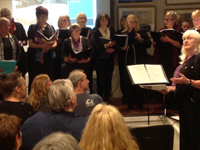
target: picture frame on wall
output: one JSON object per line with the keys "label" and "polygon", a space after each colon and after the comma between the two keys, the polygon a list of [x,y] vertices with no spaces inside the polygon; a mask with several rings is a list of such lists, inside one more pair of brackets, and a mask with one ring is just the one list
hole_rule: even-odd
{"label": "picture frame on wall", "polygon": [[121,24],[120,19],[121,21],[122,16],[128,16],[129,14],[133,14],[137,16],[141,29],[149,30],[154,31],[155,31],[156,27],[156,8],[155,6],[153,7],[118,7],[118,29],[119,29],[121,25],[119,24]]}
{"label": "picture frame on wall", "polygon": [[166,4],[169,5],[174,5],[187,4],[200,4],[200,0],[166,0]]}
{"label": "picture frame on wall", "polygon": [[191,16],[192,12],[198,9],[199,8],[192,8],[188,9],[184,8],[185,9],[165,9],[165,15],[166,13],[166,12],[170,11],[174,11],[179,15],[178,22],[177,22],[180,27],[181,27],[183,21],[185,21],[189,22],[191,28],[192,26],[193,28],[193,24]]}
{"label": "picture frame on wall", "polygon": [[153,0],[117,0],[117,3],[120,4],[126,4],[131,3],[140,4],[144,4],[148,3],[148,4],[153,2]]}

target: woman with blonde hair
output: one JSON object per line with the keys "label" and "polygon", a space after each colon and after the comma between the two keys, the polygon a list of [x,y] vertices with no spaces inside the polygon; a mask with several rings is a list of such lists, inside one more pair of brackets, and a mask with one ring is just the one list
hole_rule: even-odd
{"label": "woman with blonde hair", "polygon": [[140,64],[144,64],[147,63],[148,57],[147,50],[145,49],[150,48],[151,44],[151,42],[145,30],[140,30],[140,27],[138,19],[136,15],[132,14],[131,14],[127,16],[126,21],[126,25],[125,30],[121,32],[123,33],[127,33],[129,36],[127,47],[121,47],[121,50],[118,51],[118,63],[120,75],[120,82],[121,90],[123,94],[123,102],[127,102],[128,104],[127,110],[128,109],[133,109],[133,100],[135,100],[137,105],[137,109],[142,109],[143,107],[143,98],[144,90],[142,89],[137,85],[132,86],[132,84],[130,78],[126,69],[126,65]]}
{"label": "woman with blonde hair", "polygon": [[[79,144],[82,150],[134,150],[139,150],[139,148],[137,144],[129,132],[125,122],[122,115],[121,114],[115,107],[108,105],[102,104],[98,104],[93,110],[90,116],[83,133],[81,140]],[[93,129],[93,132],[91,132],[91,129]]]}
{"label": "woman with blonde hair", "polygon": [[199,33],[200,29],[200,10],[195,10],[197,11],[193,11],[191,17],[192,18],[195,30],[198,30]]}
{"label": "woman with blonde hair", "polygon": [[36,76],[33,81],[31,87],[31,89],[30,94],[28,98],[28,102],[34,107],[35,111],[41,111],[48,112],[50,111],[48,107],[48,103],[46,93],[47,95],[47,91],[52,82],[47,74],[41,74],[37,76]]}

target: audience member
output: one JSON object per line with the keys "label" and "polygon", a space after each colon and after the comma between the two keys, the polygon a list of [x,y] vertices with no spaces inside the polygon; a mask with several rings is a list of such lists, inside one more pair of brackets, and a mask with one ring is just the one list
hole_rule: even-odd
{"label": "audience member", "polygon": [[3,150],[18,150],[20,148],[22,141],[22,134],[20,130],[20,119],[17,117],[13,115],[1,114],[0,115],[0,149]]}
{"label": "audience member", "polygon": [[[137,144],[134,140],[129,131],[123,117],[119,111],[114,107],[109,105],[102,104],[98,104],[93,110],[90,116],[83,133],[80,143],[80,147],[84,150],[113,150],[117,149],[122,150],[139,150],[139,148]],[[93,129],[92,133],[91,129]]]}
{"label": "audience member", "polygon": [[42,111],[46,112],[50,112],[49,106],[47,98],[47,91],[50,86],[52,82],[47,74],[41,74],[37,76],[36,76],[33,81],[31,87],[31,89],[30,94],[28,98],[28,102],[32,105],[36,112]]}
{"label": "audience member", "polygon": [[0,74],[0,91],[4,98],[4,101],[0,102],[0,113],[5,113],[9,115],[14,115],[18,116],[21,120],[21,126],[25,121],[25,120],[32,116],[34,113],[33,108],[30,104],[26,103],[20,101],[21,99],[26,97],[27,93],[27,86],[25,81],[23,77],[18,73],[12,73],[8,75],[6,75],[3,73],[4,74]]}
{"label": "audience member", "polygon": [[78,115],[89,115],[94,107],[98,104],[103,102],[102,98],[97,94],[92,94],[90,95],[85,92],[89,90],[88,83],[89,85],[89,80],[87,78],[86,74],[78,70],[75,70],[70,73],[69,78],[71,81],[74,87],[74,90],[76,94],[77,98],[77,106],[74,110],[74,112]]}
{"label": "audience member", "polygon": [[68,79],[58,79],[53,82],[49,88],[47,94],[48,94],[49,106],[52,111],[51,113],[39,112],[26,121],[22,127],[23,138],[22,147],[27,149],[31,149],[43,138],[54,132],[60,131],[63,132],[72,134],[76,139],[80,139],[82,130],[84,127],[87,120],[87,117],[83,116],[76,116],[73,112],[74,109],[77,105],[77,101],[73,86],[70,80]]}
{"label": "audience member", "polygon": [[7,18],[10,22],[10,28],[9,33],[16,36],[17,39],[20,46],[20,51],[21,53],[20,58],[20,62],[18,66],[18,69],[22,72],[22,76],[24,77],[27,71],[27,63],[26,56],[23,46],[27,45],[27,38],[24,27],[23,26],[21,23],[17,22],[14,21],[14,17],[13,19],[10,11],[10,10],[6,8],[2,8],[4,9],[1,9],[1,17],[3,17]]}
{"label": "audience member", "polygon": [[194,29],[198,31],[200,34],[200,10],[195,10],[197,11],[193,11],[191,16],[193,21],[194,27]]}
{"label": "audience member", "polygon": [[34,150],[81,150],[80,145],[79,147],[78,143],[74,137],[68,134],[67,134],[60,132],[55,132],[57,133],[53,133],[48,136],[38,143],[33,149]]}

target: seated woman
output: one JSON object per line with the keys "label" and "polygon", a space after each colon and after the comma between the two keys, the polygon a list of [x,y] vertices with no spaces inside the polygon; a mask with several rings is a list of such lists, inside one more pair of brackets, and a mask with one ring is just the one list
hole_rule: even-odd
{"label": "seated woman", "polygon": [[0,148],[3,150],[19,150],[20,147],[22,143],[22,134],[20,128],[20,120],[17,116],[4,114],[0,114]]}
{"label": "seated woman", "polygon": [[64,40],[70,37],[69,30],[67,28],[69,27],[70,23],[70,19],[68,15],[61,15],[59,18],[58,23],[58,27],[59,27],[58,31],[59,31],[57,43],[57,47],[55,49],[56,58],[55,59],[55,79],[61,79],[61,69],[62,57],[61,53],[62,49],[62,47]]}
{"label": "seated woman", "polygon": [[13,73],[6,75],[3,73],[4,74],[0,74],[0,92],[3,96],[4,97],[4,101],[0,102],[0,113],[5,113],[10,115],[14,115],[18,116],[21,120],[21,125],[30,117],[34,114],[33,108],[30,104],[26,103],[20,101],[21,99],[26,97],[27,93],[27,86],[25,81],[23,77],[18,73]]}
{"label": "seated woman", "polygon": [[10,28],[9,33],[15,35],[19,43],[21,50],[20,62],[18,68],[22,73],[22,76],[26,76],[25,75],[27,71],[27,67],[26,54],[24,50],[23,46],[27,45],[27,38],[24,27],[23,26],[21,23],[17,22],[14,21],[14,17],[13,19],[10,11],[10,10],[6,8],[2,8],[4,9],[1,9],[1,17],[3,17],[7,18],[10,22]]}
{"label": "seated woman", "polygon": [[[114,107],[109,105],[102,104],[98,104],[93,110],[90,116],[83,132],[83,134],[81,140],[79,144],[82,150],[116,150],[114,149],[121,150],[139,150],[139,148],[137,144],[134,140],[129,131],[121,113]],[[93,129],[93,132],[91,132],[91,129]]]}
{"label": "seated woman", "polygon": [[49,43],[42,43],[36,40],[38,32],[39,31],[45,36],[48,38],[50,38],[55,32],[54,27],[51,25],[47,23],[48,15],[48,10],[45,8],[41,6],[40,6],[36,8],[36,12],[37,22],[36,24],[31,24],[29,27],[28,32],[29,46],[27,54],[28,63],[29,79],[29,90],[31,89],[31,85],[33,80],[37,75],[42,74],[48,74],[51,80],[54,80],[55,57],[54,49],[57,45],[56,39],[55,38]]}
{"label": "seated woman", "polygon": [[[87,38],[80,35],[81,31],[81,28],[79,24],[75,23],[73,23],[72,25],[71,23],[70,29],[71,37],[65,40],[63,44],[63,50],[62,48],[63,57],[62,72],[62,78],[66,78],[70,75],[68,74],[75,69],[85,70],[84,71],[84,72],[87,76],[88,75],[89,63],[91,59],[92,53],[93,50],[89,40]],[[75,58],[78,54],[88,50],[91,55],[85,54],[85,58],[79,59]]]}
{"label": "seated woman", "polygon": [[48,106],[47,93],[47,91],[52,82],[49,77],[49,76],[45,74],[41,74],[37,76],[36,76],[33,81],[31,87],[31,89],[30,94],[28,98],[28,102],[32,105],[36,112],[40,111],[47,112],[51,112]]}
{"label": "seated woman", "polygon": [[[20,49],[17,38],[9,33],[10,22],[7,18],[3,17],[1,17],[0,20],[0,51],[0,60],[17,60],[17,63],[15,69],[12,71],[16,72],[18,69],[20,54]],[[0,73],[4,71],[2,70],[4,69],[0,68]]]}

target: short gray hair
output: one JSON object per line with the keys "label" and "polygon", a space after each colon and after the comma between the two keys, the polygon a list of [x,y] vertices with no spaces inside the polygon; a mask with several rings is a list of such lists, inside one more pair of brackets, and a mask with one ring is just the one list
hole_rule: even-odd
{"label": "short gray hair", "polygon": [[73,70],[69,75],[69,77],[68,77],[71,81],[75,89],[78,85],[78,83],[80,80],[83,81],[83,77],[81,73],[83,72],[80,70]]}
{"label": "short gray hair", "polygon": [[0,17],[0,26],[2,26],[4,22],[8,22],[10,25],[10,21],[6,18],[4,17]]}
{"label": "short gray hair", "polygon": [[71,135],[60,132],[55,132],[57,133],[53,133],[49,135],[38,143],[37,144],[33,149],[34,150],[81,150],[81,149],[78,143],[72,135],[71,137]]}
{"label": "short gray hair", "polygon": [[81,14],[82,15],[86,18],[86,23],[87,21],[87,15],[86,17],[85,13],[81,12],[77,14],[76,19],[78,23],[78,20]]}
{"label": "short gray hair", "polygon": [[11,15],[11,13],[9,9],[7,8],[2,8],[1,11],[1,18],[3,14]]}
{"label": "short gray hair", "polygon": [[71,34],[73,30],[78,29],[81,31],[82,30],[81,26],[77,23],[72,23],[70,26],[70,32]]}
{"label": "short gray hair", "polygon": [[68,79],[58,79],[53,82],[49,88],[47,93],[49,101],[49,106],[51,110],[55,111],[60,112],[64,111],[66,107],[69,107],[71,102],[70,97],[73,96],[71,97],[75,96],[74,89],[72,84],[70,80]]}

